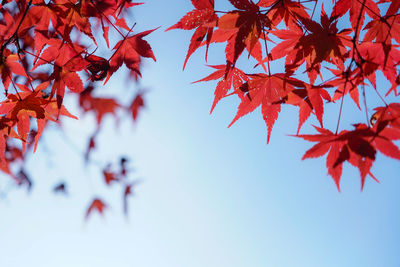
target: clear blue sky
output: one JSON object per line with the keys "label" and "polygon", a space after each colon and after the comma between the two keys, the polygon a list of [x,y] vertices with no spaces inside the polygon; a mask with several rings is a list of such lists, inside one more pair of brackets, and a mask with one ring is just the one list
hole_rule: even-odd
{"label": "clear blue sky", "polygon": [[[400,266],[399,162],[378,155],[373,171],[381,181],[380,185],[368,178],[364,190],[360,192],[359,172],[345,164],[341,186],[343,191],[339,194],[324,165],[326,158],[301,161],[301,156],[312,144],[286,135],[295,133],[297,124],[297,108],[287,108],[281,115],[273,131],[270,144],[266,146],[266,128],[258,111],[241,119],[230,130],[226,127],[234,116],[237,104],[234,98],[222,100],[211,116],[209,115],[215,83],[189,84],[211,73],[209,68],[203,66],[204,49],[194,55],[182,73],[182,67],[190,36],[189,32],[177,31],[163,32],[192,8],[189,0],[181,1],[151,1],[136,9],[137,31],[163,26],[146,38],[152,45],[158,63],[146,61],[141,85],[150,90],[146,96],[147,106],[135,128],[126,118],[116,131],[112,118],[106,119],[99,143],[98,160],[113,159],[122,153],[132,158],[136,177],[142,181],[135,191],[135,197],[130,200],[129,219],[122,217],[120,192],[106,189],[96,168],[85,169],[74,148],[87,145],[79,138],[92,132],[92,117],[86,117],[78,121],[63,121],[69,142],[62,142],[65,136],[56,131],[50,132],[30,162],[29,169],[36,182],[32,193],[28,195],[22,190],[12,190],[0,203],[0,267],[88,267],[130,267],[134,266],[159,267],[262,267],[266,266],[283,267],[356,267],[396,267]],[[103,196],[111,207],[103,218],[94,214],[88,222],[83,221],[85,210],[94,193]],[[69,182],[70,194],[68,198],[53,195],[50,188],[62,178]],[[108,90],[124,91],[128,87],[136,88],[130,82],[114,77],[110,81]],[[223,64],[223,58],[216,52],[211,51],[209,64]],[[346,114],[343,125],[353,120],[352,105],[345,107]],[[338,107],[333,107],[325,117],[336,119]]]}

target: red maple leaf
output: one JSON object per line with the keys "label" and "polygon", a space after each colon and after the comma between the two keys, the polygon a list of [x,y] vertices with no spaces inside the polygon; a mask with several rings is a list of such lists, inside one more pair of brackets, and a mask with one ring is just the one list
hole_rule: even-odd
{"label": "red maple leaf", "polygon": [[119,103],[113,98],[108,98],[96,97],[92,96],[93,87],[90,86],[84,90],[80,95],[79,99],[79,103],[82,109],[86,112],[91,111],[95,113],[97,120],[97,124],[100,125],[103,119],[106,114],[112,114],[116,117],[116,111],[121,107]]}
{"label": "red maple leaf", "polygon": [[147,41],[143,40],[142,38],[154,31],[156,29],[145,31],[129,37],[127,37],[117,43],[114,47],[115,52],[109,61],[110,63],[110,67],[107,78],[106,83],[113,73],[120,68],[123,63],[131,70],[135,72],[139,75],[141,75],[139,65],[140,61],[140,57],[152,58],[155,62],[156,59],[150,46]]}
{"label": "red maple leaf", "polygon": [[[227,61],[234,66],[239,57],[246,47],[248,47],[249,52],[255,59],[260,60],[261,58],[261,50],[254,50],[259,42],[259,38],[266,38],[264,28],[269,28],[271,27],[269,19],[259,12],[259,7],[253,3],[246,0],[247,1],[233,1],[236,5],[242,7],[238,10],[229,12],[218,19],[217,24],[219,30],[218,34],[226,37],[227,44],[225,51]],[[224,31],[229,34],[225,36]]]}
{"label": "red maple leaf", "polygon": [[84,90],[82,81],[79,75],[75,71],[71,71],[66,68],[55,67],[53,72],[50,78],[54,78],[54,81],[50,97],[52,97],[56,92],[57,105],[60,109],[62,104],[65,92],[65,87],[68,87],[68,89],[75,93],[79,93]]}
{"label": "red maple leaf", "polygon": [[331,175],[340,191],[340,180],[342,173],[342,163],[346,161],[359,169],[361,178],[361,190],[364,187],[365,179],[368,174],[374,179],[377,179],[371,174],[370,170],[375,159],[377,149],[384,154],[393,158],[400,159],[400,149],[392,141],[400,139],[400,130],[393,131],[389,128],[382,127],[382,122],[387,125],[384,119],[380,119],[378,123],[372,128],[362,124],[355,125],[355,129],[351,131],[344,130],[337,134],[335,134],[326,129],[315,127],[319,134],[313,135],[297,135],[308,141],[319,142],[305,153],[302,159],[320,157],[328,153],[326,164],[328,170],[328,174]]}
{"label": "red maple leaf", "polygon": [[357,46],[358,53],[356,53],[357,57],[356,58],[361,68],[357,69],[360,77],[361,78],[367,77],[368,79],[373,85],[376,89],[376,77],[375,73],[378,69],[381,70],[387,79],[387,80],[391,82],[392,86],[388,91],[386,95],[393,91],[396,96],[397,94],[397,86],[399,85],[398,72],[398,67],[400,63],[400,56],[399,45],[390,45],[383,43],[364,42]]}
{"label": "red maple leaf", "polygon": [[[22,1],[20,6],[18,12],[17,9],[14,5],[14,9],[8,10],[5,8],[1,8],[2,19],[0,21],[0,40],[6,44],[8,44],[13,41],[13,37],[20,36],[24,37],[27,33],[27,31],[35,25],[35,22],[30,19],[29,16],[24,16],[26,7],[26,2]],[[4,46],[3,50],[6,45],[2,44]],[[11,10],[14,13],[10,13]]]}
{"label": "red maple leaf", "polygon": [[32,91],[24,85],[18,84],[17,85],[22,92],[15,94],[9,94],[7,99],[0,103],[0,114],[7,114],[6,117],[13,121],[17,128],[19,137],[23,142],[23,151],[25,148],[25,142],[27,141],[30,128],[30,117],[36,118],[38,130],[35,139],[35,149],[36,151],[37,143],[41,135],[47,120],[57,121],[59,115],[63,115],[77,119],[72,115],[62,106],[59,109],[54,100],[50,99],[45,99],[40,95],[41,91],[47,88],[50,82],[46,82],[37,86],[36,89]]}
{"label": "red maple leaf", "polygon": [[391,16],[389,17],[383,17],[377,18],[369,22],[364,28],[364,30],[368,30],[364,37],[364,41],[371,41],[375,40],[378,43],[385,43],[389,45],[392,44],[392,38],[398,43],[400,43],[400,16]]}
{"label": "red maple leaf", "polygon": [[184,62],[183,69],[185,69],[186,64],[189,58],[202,44],[203,39],[206,37],[207,50],[206,51],[206,60],[208,48],[213,34],[213,29],[214,27],[210,24],[218,19],[215,13],[214,8],[214,0],[192,0],[192,3],[196,9],[187,13],[181,20],[172,26],[167,29],[166,31],[173,29],[178,29],[191,30],[197,28],[192,36],[187,54]]}
{"label": "red maple leaf", "polygon": [[282,19],[288,27],[291,28],[296,25],[297,27],[298,19],[301,18],[310,18],[307,12],[305,7],[299,2],[295,2],[290,0],[261,0],[256,4],[261,7],[269,7],[270,9],[268,13],[268,18],[270,19],[271,23],[274,27],[278,26]]}
{"label": "red maple leaf", "polygon": [[271,51],[271,56],[273,60],[286,56],[285,63],[285,68],[286,72],[291,73],[295,71],[301,65],[306,62],[307,73],[310,79],[310,83],[314,83],[317,75],[320,75],[320,63],[326,61],[336,65],[339,68],[343,68],[347,47],[353,46],[348,35],[352,30],[345,29],[339,32],[333,19],[328,17],[322,8],[321,15],[321,24],[307,18],[300,18],[300,20],[308,32],[308,34],[304,34],[302,28],[298,26],[293,27],[288,30],[276,30],[271,32],[279,38],[285,40],[274,47]]}
{"label": "red maple leaf", "polygon": [[197,8],[189,12],[183,17],[178,22],[167,29],[166,31],[173,29],[191,30],[199,27],[214,20],[216,17],[214,13],[214,1],[206,0],[192,0],[192,4]]}
{"label": "red maple leaf", "polygon": [[[32,69],[33,72],[38,67],[44,64],[49,64],[53,65],[53,72],[48,79],[54,80],[50,96],[51,99],[56,93],[57,104],[60,109],[61,107],[65,92],[65,86],[72,92],[79,93],[83,91],[83,82],[77,72],[82,70],[88,67],[91,64],[80,55],[83,53],[83,48],[78,45],[71,45],[59,39],[53,38],[46,40],[49,45],[38,58]],[[45,41],[46,37],[44,37]]]}
{"label": "red maple leaf", "polygon": [[27,74],[24,68],[19,61],[19,56],[16,54],[11,54],[11,52],[10,51],[6,49],[4,55],[6,56],[2,59],[0,59],[0,69],[1,77],[4,87],[7,93],[8,88],[13,76],[13,74],[22,76],[27,77]]}
{"label": "red maple leaf", "polygon": [[312,112],[316,115],[317,118],[320,123],[321,127],[323,127],[323,121],[324,105],[323,100],[330,102],[332,100],[328,92],[323,87],[331,87],[326,85],[322,86],[312,86],[304,83],[305,89],[296,89],[289,93],[287,98],[284,102],[288,104],[299,106],[299,122],[298,126],[297,133],[298,134],[301,128],[304,123],[309,117]]}
{"label": "red maple leaf", "polygon": [[210,113],[212,113],[217,103],[224,97],[228,95],[229,91],[233,88],[233,90],[237,90],[242,86],[244,82],[248,80],[247,76],[244,72],[237,68],[231,68],[227,74],[225,65],[209,65],[213,68],[218,70],[203,79],[193,82],[195,83],[204,81],[208,81],[220,79],[214,92],[215,97],[211,108]]}
{"label": "red maple leaf", "polygon": [[250,80],[242,85],[239,91],[243,91],[246,92],[245,97],[242,98],[236,115],[228,127],[229,127],[241,117],[255,110],[259,106],[261,106],[261,111],[268,130],[267,144],[269,141],[273,125],[278,117],[281,107],[282,100],[297,87],[304,87],[304,83],[299,80],[289,77],[281,73],[271,75],[259,74],[249,75]]}
{"label": "red maple leaf", "polygon": [[142,93],[138,93],[134,98],[129,108],[132,114],[133,121],[136,121],[138,117],[139,111],[145,107],[145,103],[143,98],[143,94]]}
{"label": "red maple leaf", "polygon": [[97,198],[95,198],[91,203],[87,210],[85,218],[88,219],[91,214],[95,211],[102,215],[104,211],[107,207],[107,206],[101,199]]}
{"label": "red maple leaf", "polygon": [[387,106],[375,108],[375,112],[371,118],[371,122],[373,125],[372,129],[376,132],[376,136],[373,140],[378,150],[385,155],[395,159],[400,159],[400,149],[392,142],[395,140],[400,140],[400,103],[392,103]]}
{"label": "red maple leaf", "polygon": [[70,1],[64,1],[64,3],[58,5],[63,10],[61,14],[61,19],[63,22],[62,24],[58,25],[57,30],[62,33],[64,39],[69,40],[72,29],[75,27],[81,32],[85,34],[91,38],[96,45],[96,41],[92,33],[91,29],[91,25],[89,21],[89,18],[82,14],[81,6],[81,2],[74,3]]}
{"label": "red maple leaf", "polygon": [[335,4],[330,17],[336,18],[335,19],[340,17],[347,13],[350,9],[350,20],[353,30],[357,30],[357,34],[359,33],[364,22],[365,16],[365,12],[370,17],[374,19],[379,16],[380,12],[378,7],[376,3],[372,0],[338,0]]}
{"label": "red maple leaf", "polygon": [[45,1],[35,1],[35,6],[31,7],[26,15],[34,21],[33,25],[35,25],[35,31],[48,31],[50,23],[57,29],[61,22],[60,14],[64,13],[60,6],[54,3],[50,2],[46,3]]}
{"label": "red maple leaf", "polygon": [[113,181],[119,180],[116,178],[116,174],[111,172],[103,171],[105,181],[107,185],[111,185],[109,184]]}
{"label": "red maple leaf", "polygon": [[375,125],[376,123],[377,127],[378,132],[382,129],[386,127],[391,127],[396,128],[400,131],[400,104],[398,103],[392,103],[384,107],[379,107],[375,108],[375,112],[371,118],[371,124]]}
{"label": "red maple leaf", "polygon": [[[85,50],[83,46],[73,43],[73,44],[60,39],[56,36],[48,36],[48,34],[37,30],[35,36],[38,40],[36,44],[37,53],[37,58],[33,67],[31,71],[33,71],[38,67],[44,64],[48,64],[60,67],[65,67],[72,71],[78,71],[82,70],[87,67],[89,63],[81,56]],[[45,45],[47,46],[40,55],[40,53]]]}

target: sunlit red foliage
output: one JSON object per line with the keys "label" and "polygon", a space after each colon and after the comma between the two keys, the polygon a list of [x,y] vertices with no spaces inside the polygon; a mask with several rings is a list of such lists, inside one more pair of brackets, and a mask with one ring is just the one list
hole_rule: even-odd
{"label": "sunlit red foliage", "polygon": [[[218,80],[211,112],[222,97],[237,95],[240,100],[237,112],[229,126],[236,122],[239,118],[261,107],[261,113],[267,127],[267,142],[269,142],[272,128],[277,120],[282,109],[288,104],[299,107],[299,122],[296,136],[312,142],[319,142],[304,154],[303,159],[327,155],[328,174],[332,176],[338,188],[342,172],[343,163],[348,162],[359,169],[361,177],[361,188],[363,188],[367,174],[376,180],[371,171],[377,151],[389,157],[400,160],[400,150],[395,141],[400,139],[399,122],[400,116],[398,103],[389,103],[398,97],[400,53],[399,47],[400,35],[399,1],[381,0],[341,0],[325,3],[316,0],[308,1],[276,0],[229,0],[233,9],[226,11],[214,10],[214,0],[191,0],[195,9],[189,12],[177,23],[168,29],[196,30],[190,42],[184,66],[191,55],[202,45],[207,45],[206,56],[210,45],[214,43],[224,43],[226,65],[210,66],[217,71],[197,82]],[[354,123],[353,129],[340,131],[340,120],[343,115],[343,101],[348,95],[365,115],[365,121]],[[327,105],[337,104],[339,111],[336,128],[333,132],[325,127],[324,111]],[[249,63],[252,57],[262,72],[248,73],[239,68],[236,63],[246,50]],[[321,127],[315,127],[317,134],[298,134],[301,128],[311,114],[315,116]],[[373,107],[376,112],[372,114],[365,98],[366,90],[372,90],[382,105]],[[391,85],[389,89],[377,84],[377,72],[381,72]],[[277,61],[284,59],[282,70],[276,72]],[[331,11],[329,16],[325,10],[328,5]],[[320,9],[320,17],[314,14]],[[386,93],[386,99],[382,96]]]}
{"label": "sunlit red foliage", "polygon": [[[204,45],[206,62],[209,48],[217,43],[224,45],[224,63],[209,66],[215,71],[197,82],[217,81],[211,113],[222,98],[234,95],[238,96],[240,103],[230,126],[243,116],[259,108],[267,127],[267,143],[282,110],[288,105],[299,107],[298,125],[295,136],[316,143],[304,155],[302,159],[320,157],[327,154],[326,167],[339,189],[343,163],[347,162],[359,169],[362,189],[368,175],[376,180],[371,171],[378,152],[395,160],[400,160],[400,150],[397,142],[400,138],[400,108],[396,100],[398,96],[400,53],[400,34],[399,1],[381,0],[339,0],[325,3],[315,0],[296,1],[292,0],[228,0],[232,7],[229,11],[216,10],[214,0],[191,0],[194,8],[168,29],[194,30],[183,65],[184,69],[191,55]],[[146,37],[157,29],[135,32],[135,23],[126,20],[127,10],[142,4],[127,0],[21,0],[11,1],[3,0],[0,6],[0,74],[5,96],[0,103],[0,170],[8,175],[19,185],[32,186],[32,181],[23,166],[28,149],[34,150],[50,123],[60,124],[60,117],[78,118],[69,112],[63,101],[66,95],[76,95],[81,112],[95,115],[97,128],[90,138],[83,156],[87,164],[92,164],[91,155],[97,147],[96,139],[106,117],[110,115],[118,121],[121,113],[129,114],[133,121],[137,120],[140,112],[145,106],[144,91],[135,91],[131,103],[121,103],[118,97],[98,95],[96,89],[109,81],[123,64],[127,67],[130,77],[137,81],[142,75],[141,69],[144,58],[156,61],[154,53]],[[122,190],[124,212],[127,213],[127,199],[132,193],[136,182],[128,180],[127,158],[121,157],[118,166],[111,164],[100,167],[106,186],[119,186]],[[340,124],[344,99],[349,96],[365,116],[365,121],[357,121],[347,130]],[[324,116],[327,106],[337,104],[339,112],[335,129],[328,129]],[[302,128],[312,114],[317,119],[316,134],[299,134]],[[86,218],[95,210],[102,214],[108,206],[99,198],[94,198],[88,208]],[[372,92],[381,104],[372,106],[367,104],[365,95],[367,90]],[[66,184],[63,182],[54,187],[53,191],[66,193]],[[378,74],[385,78],[391,87],[385,89],[377,79]],[[247,69],[255,65],[256,71],[244,71],[243,62],[247,62]],[[114,40],[109,38],[110,33],[119,37]]]}
{"label": "sunlit red foliage", "polygon": [[[96,139],[105,116],[110,113],[118,120],[121,111],[132,115],[133,121],[137,119],[139,110],[144,106],[144,99],[139,91],[131,104],[122,104],[118,97],[103,97],[95,93],[102,80],[107,82],[119,69],[123,64],[140,78],[142,58],[156,59],[150,46],[144,38],[155,29],[137,33],[133,27],[137,24],[126,20],[127,10],[143,3],[136,3],[130,0],[108,0],[104,1],[88,0],[54,0],[50,1],[38,0],[19,0],[15,1],[2,1],[0,7],[0,77],[4,87],[5,99],[0,102],[0,169],[12,177],[18,185],[27,185],[29,189],[32,184],[30,177],[23,167],[27,148],[37,149],[37,145],[47,128],[48,122],[59,124],[62,116],[78,119],[63,105],[65,94],[78,94],[79,104],[83,113],[94,113],[98,127],[91,137],[84,157],[87,164],[93,164],[90,155],[95,147]],[[121,183],[122,188],[129,186],[125,157],[119,175],[104,169],[103,172],[107,185],[112,185],[112,181]],[[89,207],[86,217],[94,210],[102,213],[106,206],[102,200],[96,198]],[[54,187],[54,192],[66,193],[66,184],[63,182]],[[118,39],[108,40],[111,31],[120,36]],[[126,202],[127,192],[123,190],[123,207],[127,206]],[[15,173],[9,165],[20,165]],[[96,34],[100,31],[104,34]]]}

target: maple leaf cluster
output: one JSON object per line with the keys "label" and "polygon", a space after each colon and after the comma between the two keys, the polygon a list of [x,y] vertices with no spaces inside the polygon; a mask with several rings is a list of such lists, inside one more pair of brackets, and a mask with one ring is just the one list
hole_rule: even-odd
{"label": "maple leaf cluster", "polygon": [[[130,104],[121,104],[117,97],[99,97],[95,92],[101,82],[106,83],[123,64],[128,68],[133,78],[138,79],[141,75],[141,63],[144,58],[156,59],[149,44],[144,38],[155,29],[134,34],[135,23],[129,26],[125,18],[132,7],[143,4],[127,0],[53,0],[49,1],[39,0],[23,0],[11,1],[3,0],[0,5],[0,77],[5,96],[0,103],[0,170],[14,179],[19,185],[27,184],[29,188],[33,184],[23,168],[23,164],[27,149],[31,148],[35,151],[41,137],[51,121],[59,126],[61,117],[78,118],[70,113],[63,104],[66,93],[77,95],[82,112],[95,114],[98,126],[91,138],[85,157],[86,161],[90,161],[89,155],[95,146],[95,139],[105,115],[112,114],[118,120],[117,111],[122,110],[131,114],[133,121],[137,120],[139,112],[144,106],[144,92],[137,90]],[[109,29],[119,37],[114,46],[110,50]],[[59,184],[54,191],[65,192],[65,184]],[[130,193],[130,186],[125,184],[124,200]],[[21,166],[16,173],[11,166],[19,162]],[[100,212],[105,207],[98,204],[93,204]],[[104,171],[105,177],[112,177],[108,173]],[[120,177],[126,177],[126,169],[123,173]]]}
{"label": "maple leaf cluster", "polygon": [[[269,142],[273,127],[283,107],[290,105],[299,107],[299,120],[296,136],[308,141],[317,143],[303,155],[303,159],[319,157],[327,154],[326,164],[328,172],[339,188],[343,162],[347,162],[359,169],[362,189],[367,175],[376,180],[371,171],[377,151],[391,158],[400,160],[400,150],[395,141],[400,139],[400,105],[395,102],[399,94],[397,90],[400,83],[399,67],[400,61],[400,26],[399,1],[383,0],[338,0],[332,1],[330,14],[326,13],[323,1],[261,0],[228,0],[233,9],[227,11],[215,10],[214,0],[191,0],[195,9],[189,12],[174,25],[166,29],[196,30],[191,38],[183,67],[185,67],[191,55],[202,46],[206,46],[206,61],[210,45],[217,43],[225,45],[225,62],[221,65],[210,65],[216,71],[197,82],[216,80],[215,96],[211,109],[211,113],[222,98],[237,95],[240,101],[237,112],[229,126],[245,115],[260,107],[262,115],[267,127],[267,142]],[[349,96],[365,117],[365,122],[355,122],[352,129],[339,131],[344,99]],[[324,111],[327,105],[337,104],[339,112],[336,129],[332,131],[324,127]],[[255,67],[263,71],[255,73],[249,73],[237,67],[239,60],[245,53],[249,62],[256,61]],[[299,134],[302,127],[311,115],[315,117],[320,126],[315,126],[318,134]],[[365,97],[367,89],[371,91],[381,103],[371,112]],[[378,72],[383,73],[391,88],[384,88],[377,80]],[[279,64],[283,67],[281,71],[275,71],[275,66]],[[318,7],[321,11],[319,17],[314,14]],[[360,102],[360,94],[364,101]]]}

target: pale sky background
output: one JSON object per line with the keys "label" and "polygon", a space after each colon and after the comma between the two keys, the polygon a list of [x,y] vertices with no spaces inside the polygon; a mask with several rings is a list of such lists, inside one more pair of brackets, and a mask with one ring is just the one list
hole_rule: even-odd
{"label": "pale sky background", "polygon": [[[301,161],[301,156],[313,144],[287,135],[296,132],[298,111],[292,107],[285,108],[273,129],[270,144],[266,145],[266,129],[258,110],[239,120],[230,130],[226,127],[234,116],[238,102],[235,98],[223,99],[211,116],[209,115],[215,83],[189,84],[209,74],[212,70],[204,66],[204,49],[197,52],[189,62],[184,73],[182,67],[192,32],[177,31],[163,32],[166,28],[175,23],[192,7],[190,1],[150,1],[134,10],[138,22],[137,31],[163,26],[146,38],[153,48],[157,62],[146,61],[141,86],[150,90],[146,95],[147,106],[135,127],[127,117],[116,130],[112,118],[106,118],[96,152],[98,161],[118,160],[117,156],[124,154],[132,159],[131,166],[135,168],[132,178],[141,180],[129,202],[129,220],[122,215],[121,194],[118,189],[105,187],[97,167],[86,168],[76,150],[86,146],[86,140],[81,139],[93,130],[93,118],[87,115],[78,121],[64,120],[65,136],[58,131],[49,132],[29,162],[28,168],[35,182],[32,194],[26,194],[25,190],[11,190],[0,202],[0,267],[7,267],[76,267],[131,267],[135,266],[158,267],[262,267],[266,266],[281,267],[338,267],[400,267],[399,162],[378,154],[372,173],[382,181],[378,184],[368,177],[363,192],[360,192],[360,178],[357,170],[345,163],[340,194],[327,172],[324,158]],[[95,214],[85,223],[84,216],[88,204],[94,195],[101,196],[111,206],[102,217]],[[117,75],[112,78],[106,90],[114,90],[123,94],[136,86]],[[67,181],[70,193],[68,197],[53,194],[50,189],[63,178]],[[353,114],[354,105],[348,101],[344,111],[343,127],[364,115]],[[338,109],[337,105],[329,108],[325,117],[328,125],[336,125]],[[217,50],[210,50],[209,64],[223,64],[223,57]],[[311,127],[304,127],[303,133],[313,133]],[[77,111],[72,103],[69,109]],[[69,142],[62,141],[67,135]]]}

